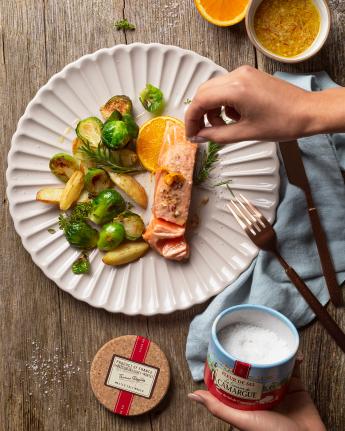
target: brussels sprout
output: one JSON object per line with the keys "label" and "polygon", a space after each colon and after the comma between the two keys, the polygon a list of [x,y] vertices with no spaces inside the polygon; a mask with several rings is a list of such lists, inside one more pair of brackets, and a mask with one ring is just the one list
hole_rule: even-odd
{"label": "brussels sprout", "polygon": [[67,153],[58,153],[51,158],[49,163],[49,167],[52,173],[57,177],[64,182],[67,182],[72,175],[78,168],[78,164],[74,157]]}
{"label": "brussels sprout", "polygon": [[133,139],[137,138],[139,131],[139,127],[136,123],[132,115],[130,114],[124,114],[122,117],[122,121],[126,124],[127,128],[128,131],[131,138],[132,139]]}
{"label": "brussels sprout", "polygon": [[88,257],[84,252],[80,257],[73,262],[72,267],[72,272],[77,275],[88,273],[90,272],[90,263]]}
{"label": "brussels sprout", "polygon": [[145,88],[140,94],[139,99],[145,109],[146,110],[154,114],[159,115],[163,112],[165,103],[164,102],[164,97],[162,91],[158,88],[148,83]]}
{"label": "brussels sprout", "polygon": [[122,224],[117,222],[113,222],[107,224],[103,226],[99,234],[99,239],[97,245],[98,248],[103,251],[109,251],[114,249],[124,240],[125,236],[125,230]]}
{"label": "brussels sprout", "polygon": [[107,119],[104,124],[105,124],[111,121],[118,121],[122,120],[122,114],[118,111],[116,110],[112,112],[112,113]]}
{"label": "brussels sprout", "polygon": [[103,124],[97,117],[89,117],[83,120],[82,120],[77,124],[76,131],[77,136],[85,143],[89,143],[93,147],[97,147],[101,141],[101,139]]}
{"label": "brussels sprout", "polygon": [[105,145],[110,149],[116,150],[125,146],[129,141],[131,137],[124,121],[110,121],[105,124],[102,133],[102,139]]}
{"label": "brussels sprout", "polygon": [[124,148],[119,150],[118,151],[120,163],[120,164],[125,167],[131,167],[137,164],[138,160],[138,156],[137,155],[134,151],[127,149],[129,148]]}
{"label": "brussels sprout", "polygon": [[106,223],[110,221],[117,215],[125,210],[126,204],[123,198],[116,190],[112,189],[106,189],[98,194],[98,196],[93,199],[92,204],[92,208],[88,218],[96,224],[102,224]]}
{"label": "brussels sprout", "polygon": [[106,121],[115,110],[119,111],[122,115],[127,114],[131,114],[132,112],[132,103],[129,97],[124,95],[116,95],[109,99],[100,109],[100,112]]}
{"label": "brussels sprout", "polygon": [[98,231],[90,226],[90,225],[83,221],[78,221],[80,222],[68,223],[64,230],[65,235],[68,242],[73,246],[77,248],[87,249],[91,249],[96,247],[98,239]]}
{"label": "brussels sprout", "polygon": [[88,192],[97,195],[102,191],[111,187],[111,181],[106,171],[102,169],[94,168],[90,168],[87,172],[85,176],[85,186]]}
{"label": "brussels sprout", "polygon": [[125,232],[126,239],[131,240],[135,240],[139,239],[142,235],[145,229],[144,223],[142,219],[139,215],[134,213],[130,211],[125,211],[114,218],[114,222],[118,222],[122,224],[124,228]]}

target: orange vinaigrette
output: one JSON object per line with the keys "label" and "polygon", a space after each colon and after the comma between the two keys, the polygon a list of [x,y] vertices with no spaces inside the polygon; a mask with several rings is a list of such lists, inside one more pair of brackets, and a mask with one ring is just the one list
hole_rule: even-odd
{"label": "orange vinaigrette", "polygon": [[318,10],[312,0],[263,0],[256,12],[254,18],[254,28],[258,41],[268,50],[275,54],[286,57],[293,57],[303,52],[312,45],[319,32],[320,26],[320,15]]}

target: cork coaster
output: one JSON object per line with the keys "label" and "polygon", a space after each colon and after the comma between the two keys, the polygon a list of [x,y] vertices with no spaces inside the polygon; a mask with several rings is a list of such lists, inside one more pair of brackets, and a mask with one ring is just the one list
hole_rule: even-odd
{"label": "cork coaster", "polygon": [[114,339],[105,344],[97,353],[91,365],[90,376],[91,387],[96,397],[102,405],[114,413],[126,416],[133,416],[143,414],[153,409],[164,397],[168,389],[170,381],[170,371],[169,364],[165,355],[155,343],[144,337],[133,335],[126,335]]}

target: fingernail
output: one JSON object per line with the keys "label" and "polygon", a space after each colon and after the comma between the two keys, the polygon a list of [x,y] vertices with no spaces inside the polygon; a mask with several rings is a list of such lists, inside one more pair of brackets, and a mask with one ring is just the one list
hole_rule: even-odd
{"label": "fingernail", "polygon": [[204,143],[208,142],[208,139],[204,138],[200,136],[191,136],[193,137],[189,137],[186,139],[193,143]]}
{"label": "fingernail", "polygon": [[198,403],[203,404],[204,404],[204,401],[202,397],[198,395],[193,393],[189,393],[188,396],[189,399]]}

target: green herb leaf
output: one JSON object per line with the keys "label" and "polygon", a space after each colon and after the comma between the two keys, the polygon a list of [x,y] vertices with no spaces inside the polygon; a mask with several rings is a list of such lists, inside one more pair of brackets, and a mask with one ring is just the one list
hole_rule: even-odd
{"label": "green herb leaf", "polygon": [[228,185],[227,186],[232,182],[232,179],[228,179],[230,180],[226,180],[215,184],[211,187],[216,187],[224,185]]}
{"label": "green herb leaf", "polygon": [[136,167],[125,167],[118,164],[118,159],[112,154],[110,150],[102,145],[100,145],[95,149],[91,147],[88,143],[84,143],[84,145],[80,147],[79,151],[86,155],[89,160],[95,163],[96,167],[101,168],[108,168],[116,173],[130,173],[139,172],[143,169]]}
{"label": "green herb leaf", "polygon": [[84,202],[76,205],[69,214],[64,213],[60,214],[59,219],[58,217],[59,227],[61,230],[65,230],[68,225],[72,223],[77,223],[85,220],[88,216],[90,212],[92,207],[92,203],[90,202]]}
{"label": "green herb leaf", "polygon": [[78,259],[73,262],[72,267],[72,272],[77,275],[88,273],[90,272],[90,263],[88,257],[89,256],[85,253],[82,253]]}
{"label": "green herb leaf", "polygon": [[48,228],[47,231],[51,234],[55,234],[56,232],[57,231],[53,228]]}
{"label": "green herb leaf", "polygon": [[184,102],[185,105],[188,105],[192,103],[192,99],[191,98],[187,98]]}
{"label": "green herb leaf", "polygon": [[203,151],[202,157],[200,165],[195,174],[194,179],[195,184],[199,185],[208,179],[211,172],[214,167],[214,163],[218,160],[218,151],[220,150],[220,146],[214,142],[210,141],[208,144],[207,149]]}
{"label": "green herb leaf", "polygon": [[126,18],[124,19],[119,20],[114,23],[114,27],[118,30],[135,30],[136,28],[135,24],[130,23]]}

